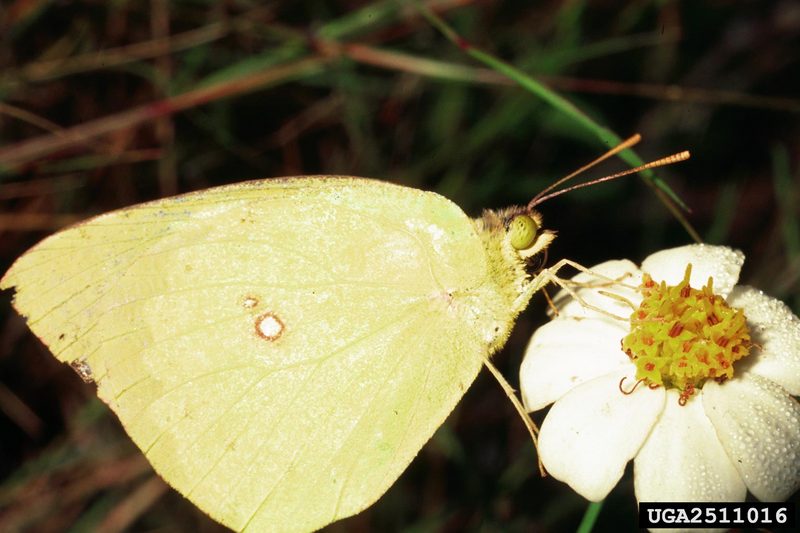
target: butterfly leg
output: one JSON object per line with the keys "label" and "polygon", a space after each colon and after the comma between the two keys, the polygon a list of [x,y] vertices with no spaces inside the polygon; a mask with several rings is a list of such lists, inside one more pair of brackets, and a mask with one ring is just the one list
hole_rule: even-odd
{"label": "butterfly leg", "polygon": [[[549,283],[553,283],[561,288],[584,307],[610,317],[617,320],[627,321],[628,317],[618,316],[588,302],[572,287],[598,287],[596,283],[580,282],[559,277],[557,272],[567,266],[591,275],[603,281],[600,286],[621,285],[630,288],[636,288],[621,283],[622,279],[614,279],[595,272],[569,259],[561,259],[552,266],[541,271],[532,279],[523,297],[526,297],[526,301],[537,291]],[[612,295],[603,291],[603,295],[624,301],[634,308],[632,303],[617,295]]]}
{"label": "butterfly leg", "polygon": [[[493,375],[502,388],[526,427],[535,446],[538,450],[538,440],[537,436],[539,430],[517,396],[514,389],[503,376],[501,372],[496,368],[487,356],[483,356],[483,360],[484,364]],[[545,477],[546,473],[540,459],[539,462],[540,473]]]}
{"label": "butterfly leg", "polygon": [[[624,274],[616,278],[609,277],[594,271],[574,261],[567,259],[562,259],[555,264],[554,266],[549,268],[554,273],[565,266],[569,266],[579,271],[600,279],[603,282],[593,286],[612,286],[612,285],[621,286],[633,290],[637,290],[638,286],[623,283],[624,279],[630,276],[630,273]],[[585,283],[578,283],[582,286],[592,286],[589,282]],[[565,280],[572,283],[577,283],[570,280]]]}

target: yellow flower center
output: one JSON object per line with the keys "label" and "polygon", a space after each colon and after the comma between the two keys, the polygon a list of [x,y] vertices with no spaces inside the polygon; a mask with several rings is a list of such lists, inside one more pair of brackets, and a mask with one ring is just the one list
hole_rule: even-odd
{"label": "yellow flower center", "polygon": [[639,289],[643,296],[641,304],[630,316],[631,331],[622,341],[622,348],[638,368],[636,377],[652,388],[659,386],[678,389],[682,406],[708,378],[721,382],[734,377],[733,363],[749,354],[751,345],[750,336],[743,311],[730,307],[724,298],[713,293],[713,278],[709,277],[707,284],[700,290],[692,288],[689,284],[692,265],[688,264],[682,281],[674,287],[663,282],[657,283],[645,272]]}

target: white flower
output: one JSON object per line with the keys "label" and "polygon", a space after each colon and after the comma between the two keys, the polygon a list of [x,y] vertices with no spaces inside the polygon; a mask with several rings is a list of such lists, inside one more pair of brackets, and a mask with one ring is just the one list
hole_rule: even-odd
{"label": "white flower", "polygon": [[[574,280],[595,285],[576,290],[584,302],[618,316],[633,318],[626,322],[591,309],[568,296],[557,317],[534,333],[521,366],[521,391],[527,410],[536,411],[554,402],[541,427],[538,446],[542,464],[553,477],[565,482],[589,500],[601,501],[621,478],[626,463],[634,458],[634,482],[637,501],[744,501],[747,490],[762,501],[784,501],[800,487],[800,405],[792,396],[800,395],[800,321],[784,304],[748,286],[735,286],[744,258],[741,252],[718,246],[692,245],[654,253],[643,262],[641,270],[628,260],[608,261],[590,270],[621,282],[612,284],[582,272]],[[665,362],[648,358],[653,344],[659,352],[674,349],[681,357]],[[667,285],[651,284],[657,296],[643,296],[643,273]],[[735,367],[729,380],[716,379],[729,363],[749,350],[749,354],[730,364]],[[640,310],[643,299],[660,309],[654,314]],[[685,370],[687,366],[711,373],[707,378]],[[700,353],[688,365],[684,352]],[[702,330],[700,334],[688,332],[692,322]],[[646,373],[650,378],[637,384],[637,363],[640,379]],[[658,299],[668,292],[678,299]],[[631,357],[620,346],[624,338]],[[675,311],[671,327],[666,315]],[[660,366],[664,373],[646,371]],[[686,276],[693,290],[685,289]],[[607,297],[610,292],[623,298]],[[713,278],[712,291],[707,284]]]}

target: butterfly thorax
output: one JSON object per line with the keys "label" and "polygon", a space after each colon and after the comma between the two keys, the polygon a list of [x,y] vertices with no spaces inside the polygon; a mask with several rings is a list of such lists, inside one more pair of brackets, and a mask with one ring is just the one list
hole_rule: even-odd
{"label": "butterfly thorax", "polygon": [[518,205],[497,211],[485,210],[481,217],[473,220],[479,235],[483,241],[488,262],[489,277],[500,297],[501,302],[495,312],[495,319],[490,326],[493,330],[490,346],[492,353],[503,346],[519,313],[526,308],[533,293],[530,289],[530,285],[542,264],[541,257],[542,253],[555,237],[555,232],[548,230],[537,230],[529,245],[521,249],[516,248],[513,243],[513,233],[512,222],[518,216],[531,217],[537,229],[541,227],[542,218],[540,214]]}

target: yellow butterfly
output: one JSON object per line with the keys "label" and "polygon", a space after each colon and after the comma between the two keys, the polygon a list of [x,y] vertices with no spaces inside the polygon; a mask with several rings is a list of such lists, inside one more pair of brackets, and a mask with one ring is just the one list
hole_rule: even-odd
{"label": "yellow butterfly", "polygon": [[547,277],[532,277],[528,262],[551,242],[555,234],[541,228],[541,216],[525,207],[486,212],[476,221],[439,194],[367,179],[319,176],[252,181],[147,203],[99,216],[49,237],[20,257],[0,281],[0,289],[15,288],[14,306],[59,360],[69,363],[85,380],[96,382],[99,396],[112,408],[158,472],[170,484],[215,519],[235,530],[274,531],[312,530],[365,509],[386,491],[453,409],[487,358],[505,343],[515,319]]}
{"label": "yellow butterfly", "polygon": [[[14,306],[58,359],[69,364],[88,382],[96,382],[98,395],[110,406],[159,474],[171,485],[215,519],[234,530],[302,531],[316,529],[367,508],[389,488],[456,405],[484,364],[499,378],[519,412],[522,405],[488,360],[506,341],[517,316],[567,259],[537,273],[536,258],[554,240],[531,203],[470,218],[456,205],[438,194],[369,179],[328,175],[251,181],[142,204],[99,216],[48,237],[18,259],[0,281],[0,289],[15,288]],[[601,159],[626,147],[625,142]]]}

